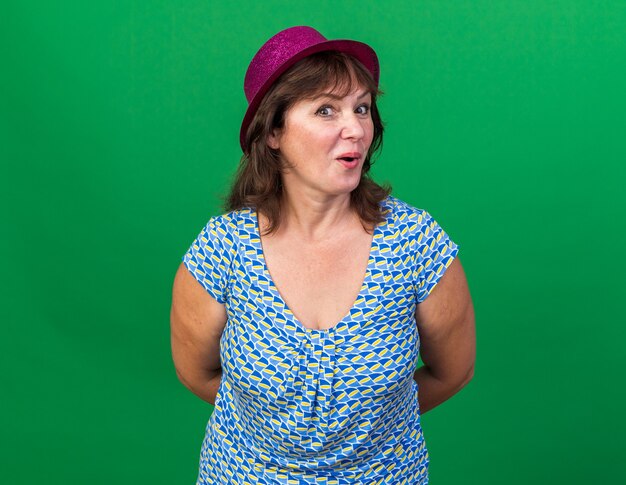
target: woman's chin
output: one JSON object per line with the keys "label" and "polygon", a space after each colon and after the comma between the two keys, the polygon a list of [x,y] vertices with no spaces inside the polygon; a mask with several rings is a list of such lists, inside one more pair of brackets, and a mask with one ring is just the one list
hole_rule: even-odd
{"label": "woman's chin", "polygon": [[349,195],[358,187],[359,183],[358,181],[355,183],[346,184],[336,188],[337,189],[333,192],[337,195]]}

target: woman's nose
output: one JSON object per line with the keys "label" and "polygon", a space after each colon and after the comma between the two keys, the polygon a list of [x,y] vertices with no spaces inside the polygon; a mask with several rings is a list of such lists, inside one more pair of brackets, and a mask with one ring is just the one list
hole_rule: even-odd
{"label": "woman's nose", "polygon": [[356,114],[352,113],[345,117],[344,121],[344,125],[342,129],[342,136],[345,138],[350,138],[359,139],[363,137],[365,132],[363,125],[363,120],[359,118]]}

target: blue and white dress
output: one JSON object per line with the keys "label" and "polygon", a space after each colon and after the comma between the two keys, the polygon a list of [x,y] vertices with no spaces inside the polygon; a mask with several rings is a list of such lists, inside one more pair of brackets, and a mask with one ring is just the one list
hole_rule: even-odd
{"label": "blue and white dress", "polygon": [[222,380],[202,446],[198,484],[337,484],[427,484],[429,459],[420,423],[417,385],[413,378],[419,350],[419,338],[415,318],[416,305],[425,299],[456,256],[458,247],[427,212],[416,208],[390,196],[382,202],[386,219],[375,228],[366,274],[358,297],[345,317],[329,330],[306,329],[288,308],[271,279],[264,260],[256,211],[248,208],[212,218],[184,256],[184,264],[212,297],[226,306],[228,318],[220,343]]}

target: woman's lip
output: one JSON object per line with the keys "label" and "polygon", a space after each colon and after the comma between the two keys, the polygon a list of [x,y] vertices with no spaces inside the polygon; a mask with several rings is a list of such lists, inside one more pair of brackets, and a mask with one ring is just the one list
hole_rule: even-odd
{"label": "woman's lip", "polygon": [[362,155],[360,152],[345,152],[335,159],[345,167],[345,168],[349,169],[353,169],[359,166]]}
{"label": "woman's lip", "polygon": [[352,158],[348,160],[342,158],[338,158],[337,161],[345,167],[345,168],[350,169],[356,168],[359,164],[360,159],[358,158]]}
{"label": "woman's lip", "polygon": [[337,157],[339,159],[347,158],[360,159],[361,157],[361,153],[357,152],[346,152]]}

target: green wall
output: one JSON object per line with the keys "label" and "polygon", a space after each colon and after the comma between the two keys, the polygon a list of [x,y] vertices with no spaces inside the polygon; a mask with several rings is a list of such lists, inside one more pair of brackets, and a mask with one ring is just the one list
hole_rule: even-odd
{"label": "green wall", "polygon": [[283,27],[311,23],[328,36],[359,39],[373,45],[381,58],[382,112],[387,124],[385,147],[375,169],[376,178],[393,184],[395,195],[431,212],[460,246],[477,313],[478,357],[474,381],[457,396],[423,417],[433,484],[549,484],[626,483],[624,402],[626,321],[624,314],[626,225],[624,188],[626,179],[626,3],[622,1],[320,1],[303,3],[272,1],[14,1],[5,2],[0,15],[0,184],[2,224],[2,337],[0,341],[0,482],[8,484],[191,484],[195,480],[201,439],[211,409],[177,382],[169,351],[169,312],[172,277],[183,253],[212,213],[216,214],[240,155],[237,130],[246,107],[241,84],[248,61],[263,41]]}

